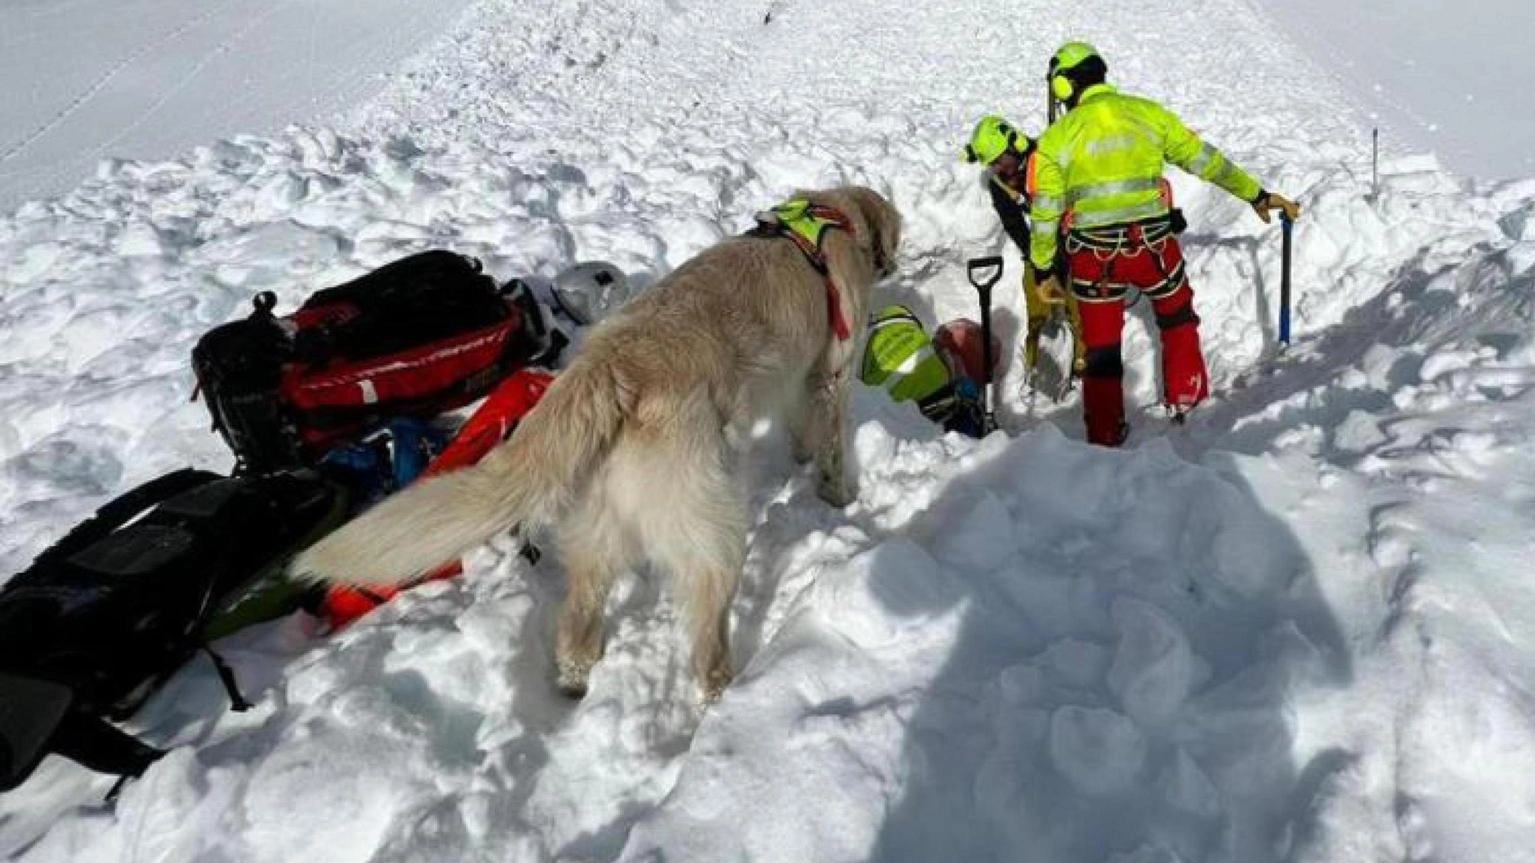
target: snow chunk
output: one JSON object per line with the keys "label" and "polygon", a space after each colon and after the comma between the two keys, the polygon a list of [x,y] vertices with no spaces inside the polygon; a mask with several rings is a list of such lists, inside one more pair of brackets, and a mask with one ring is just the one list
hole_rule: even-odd
{"label": "snow chunk", "polygon": [[1144,764],[1147,753],[1147,739],[1133,721],[1124,715],[1110,709],[1062,706],[1050,716],[1049,751],[1052,765],[1077,788],[1088,794],[1107,795],[1129,790],[1136,780]]}
{"label": "snow chunk", "polygon": [[1333,431],[1333,445],[1340,450],[1353,453],[1363,453],[1376,447],[1388,440],[1375,417],[1364,411],[1356,409],[1350,411],[1343,420]]}
{"label": "snow chunk", "polygon": [[1114,601],[1112,613],[1120,638],[1108,676],[1109,687],[1119,698],[1127,714],[1143,725],[1161,724],[1173,717],[1185,699],[1205,675],[1202,665],[1193,654],[1186,636],[1175,620],[1152,604],[1132,598],[1122,597]]}

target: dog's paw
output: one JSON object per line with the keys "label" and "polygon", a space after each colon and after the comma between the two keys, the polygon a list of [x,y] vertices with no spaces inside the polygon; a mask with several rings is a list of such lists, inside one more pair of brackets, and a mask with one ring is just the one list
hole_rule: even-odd
{"label": "dog's paw", "polygon": [[572,699],[582,699],[587,693],[591,665],[561,660],[558,664],[556,679],[556,686],[561,694]]}
{"label": "dog's paw", "polygon": [[845,480],[830,480],[823,476],[817,484],[817,495],[824,501],[833,507],[842,508],[848,506],[857,499],[858,493],[856,484]]}
{"label": "dog's paw", "polygon": [[722,695],[733,679],[733,671],[728,667],[722,667],[711,671],[707,674],[702,682],[702,701],[705,706],[713,705]]}

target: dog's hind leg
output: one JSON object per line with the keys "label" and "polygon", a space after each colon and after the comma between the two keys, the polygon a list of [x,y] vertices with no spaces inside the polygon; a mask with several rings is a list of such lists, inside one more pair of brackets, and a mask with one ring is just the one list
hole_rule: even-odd
{"label": "dog's hind leg", "polygon": [[578,699],[586,694],[590,671],[603,654],[606,600],[614,579],[629,563],[624,538],[600,502],[590,498],[561,528],[559,537],[560,555],[566,568],[568,592],[559,612],[556,641],[557,688],[565,695]]}
{"label": "dog's hind leg", "polygon": [[695,424],[665,462],[672,468],[666,476],[656,475],[651,489],[652,504],[644,514],[646,550],[655,563],[672,575],[676,595],[685,607],[692,652],[692,665],[706,701],[717,699],[733,677],[729,646],[729,617],[745,555],[747,524],[746,489],[736,465],[737,456],[716,421],[708,432]]}
{"label": "dog's hind leg", "polygon": [[690,563],[691,569],[678,571],[680,579],[688,585],[688,610],[693,669],[707,702],[717,700],[734,676],[729,647],[729,619],[732,601],[737,591],[741,562],[726,564],[697,560]]}

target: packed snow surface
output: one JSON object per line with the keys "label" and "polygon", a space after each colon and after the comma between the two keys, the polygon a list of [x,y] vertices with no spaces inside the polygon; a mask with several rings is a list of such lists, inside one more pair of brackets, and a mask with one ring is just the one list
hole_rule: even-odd
{"label": "packed snow surface", "polygon": [[1386,152],[1411,148],[1432,150],[1460,174],[1491,179],[1535,176],[1535,112],[1529,111],[1530,87],[1535,81],[1535,5],[1521,0],[1489,0],[1451,5],[1438,0],[1353,0],[1344,4],[1322,0],[1259,0],[1290,35],[1355,95],[1373,124],[1381,128]]}
{"label": "packed snow surface", "polygon": [[[1535,601],[1524,568],[1535,523],[1535,344],[1535,181],[1475,182],[1410,151],[1390,156],[1371,195],[1367,111],[1246,0],[1185,4],[1030,2],[1013,15],[974,1],[711,4],[686,0],[477,0],[363,108],[341,121],[205,142],[171,161],[115,160],[60,197],[26,203],[0,222],[0,573],[13,572],[112,494],[175,466],[231,466],[192,391],[187,355],[196,338],[269,288],[289,310],[310,292],[424,247],[476,254],[495,275],[549,277],[578,260],[610,259],[644,287],[798,188],[863,182],[890,196],[908,220],[900,272],[882,291],[932,322],[977,313],[965,259],[1002,251],[1014,286],[1021,271],[960,148],[976,117],[997,110],[1033,130],[1044,124],[1040,72],[1057,42],[1086,36],[1105,52],[1124,88],[1160,99],[1242,165],[1308,208],[1295,230],[1295,345],[1275,345],[1280,233],[1219,191],[1174,175],[1215,397],[1176,429],[1156,410],[1155,327],[1143,302],[1127,316],[1125,355],[1134,430],[1124,451],[1085,446],[1077,403],[1024,398],[1015,360],[996,387],[1005,431],[980,441],[940,435],[913,410],[863,390],[853,406],[860,499],[845,511],[822,505],[772,429],[753,450],[754,531],[733,623],[739,678],[715,705],[698,705],[668,588],[648,571],[624,579],[612,599],[608,649],[582,702],[562,700],[550,684],[552,613],[563,591],[558,560],[527,564],[508,540],[472,553],[465,577],[416,589],[334,637],[298,616],[237,635],[222,646],[257,709],[232,714],[210,669],[189,667],[136,718],[133,729],[172,751],[110,806],[100,802],[111,782],[54,758],[0,804],[0,853],[24,861],[1023,861],[1043,863],[1318,863],[1325,861],[1535,862]],[[1019,296],[999,286],[995,316],[1006,345],[1016,345]]]}
{"label": "packed snow surface", "polygon": [[5,23],[0,30],[0,208],[9,210],[27,199],[64,193],[92,174],[100,160],[112,158],[157,159],[176,156],[195,145],[236,134],[281,131],[286,125],[342,113],[383,87],[386,74],[445,28],[468,0],[319,0],[248,3],[210,0],[9,0],[0,11]]}

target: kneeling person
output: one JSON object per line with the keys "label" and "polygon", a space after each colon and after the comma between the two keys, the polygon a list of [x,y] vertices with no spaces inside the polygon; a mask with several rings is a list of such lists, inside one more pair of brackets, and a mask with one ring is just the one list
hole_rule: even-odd
{"label": "kneeling person", "polygon": [[1027,184],[1028,166],[1036,150],[1036,143],[999,115],[986,115],[978,122],[964,150],[964,160],[985,165],[986,186],[993,207],[1006,234],[1021,252],[1024,260],[1022,287],[1027,323],[1023,357],[1032,387],[1039,364],[1041,339],[1065,317],[1073,343],[1071,377],[1079,376],[1085,365],[1085,344],[1082,337],[1080,315],[1075,296],[1068,294],[1062,299],[1045,296],[1038,291],[1036,283],[1043,280],[1030,262],[1031,240],[1029,217],[1032,205]]}
{"label": "kneeling person", "polygon": [[950,333],[964,322],[949,323],[931,338],[916,315],[906,306],[894,305],[883,308],[871,318],[859,379],[867,385],[884,387],[895,402],[913,401],[925,417],[945,428],[974,437],[983,436],[984,418],[978,376],[982,364],[978,357],[970,363],[963,354],[963,334]]}

